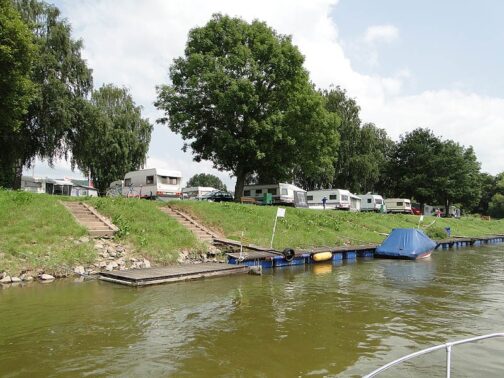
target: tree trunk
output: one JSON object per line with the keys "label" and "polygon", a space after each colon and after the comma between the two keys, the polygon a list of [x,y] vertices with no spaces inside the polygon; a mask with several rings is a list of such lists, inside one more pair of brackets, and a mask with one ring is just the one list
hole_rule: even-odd
{"label": "tree trunk", "polygon": [[12,185],[12,189],[19,190],[17,189],[21,189],[22,174],[23,170],[23,165],[20,160],[18,162],[14,168],[14,172]]}
{"label": "tree trunk", "polygon": [[235,202],[240,202],[240,200],[243,194],[243,190],[245,185],[245,180],[247,172],[241,167],[237,167],[236,178],[235,190],[234,194]]}

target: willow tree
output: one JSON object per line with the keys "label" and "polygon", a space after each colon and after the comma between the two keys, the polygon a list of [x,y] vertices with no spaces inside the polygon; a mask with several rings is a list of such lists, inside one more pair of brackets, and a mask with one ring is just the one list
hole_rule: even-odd
{"label": "willow tree", "polygon": [[189,33],[184,56],[175,59],[170,68],[171,83],[158,87],[157,107],[167,114],[157,122],[167,124],[172,131],[180,134],[185,141],[184,152],[190,147],[195,161],[210,160],[216,169],[230,171],[236,176],[235,197],[241,196],[246,177],[255,174],[275,181],[293,178],[296,170],[301,169],[316,173],[325,170],[330,177],[338,139],[332,117],[327,117],[322,101],[311,85],[307,71],[303,67],[304,58],[289,36],[279,34],[262,22],[256,20],[250,23],[240,19],[216,14],[205,26],[192,29]]}
{"label": "willow tree", "polygon": [[0,186],[12,186],[13,168],[15,164],[16,141],[21,129],[23,120],[34,93],[34,88],[30,76],[34,54],[34,47],[31,32],[9,0],[0,0]]}
{"label": "willow tree", "polygon": [[126,172],[140,168],[145,162],[151,136],[152,126],[147,119],[142,118],[141,107],[136,105],[127,89],[108,84],[93,92],[90,101],[81,101],[79,111],[80,117],[79,122],[80,126],[71,137],[72,167],[76,166],[83,172],[90,175],[96,187],[101,194],[105,193],[111,182],[123,178]]}
{"label": "willow tree", "polygon": [[38,0],[14,0],[14,4],[25,24],[29,27],[32,40],[37,52],[31,64],[29,77],[34,85],[34,92],[20,126],[12,137],[10,146],[12,150],[12,165],[8,171],[13,174],[13,187],[19,187],[23,165],[30,165],[35,157],[47,158],[51,165],[54,158],[67,156],[69,143],[68,139],[78,127],[78,115],[80,101],[86,98],[92,88],[92,77],[91,72],[81,54],[82,42],[72,38],[70,24],[60,16],[60,11],[54,6]]}

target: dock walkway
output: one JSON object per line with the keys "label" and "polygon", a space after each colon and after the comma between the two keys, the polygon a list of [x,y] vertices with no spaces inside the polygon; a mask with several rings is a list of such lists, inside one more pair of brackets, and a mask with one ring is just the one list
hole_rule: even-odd
{"label": "dock walkway", "polygon": [[198,264],[179,265],[156,268],[139,269],[124,271],[100,272],[100,280],[132,286],[144,286],[164,283],[181,281],[220,276],[241,273],[248,273],[250,267],[242,265],[231,265],[219,263],[204,263]]}

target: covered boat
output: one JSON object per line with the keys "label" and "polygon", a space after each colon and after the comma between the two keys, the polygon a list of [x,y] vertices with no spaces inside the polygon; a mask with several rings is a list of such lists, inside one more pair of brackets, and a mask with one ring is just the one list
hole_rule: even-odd
{"label": "covered boat", "polygon": [[399,228],[393,230],[386,240],[376,249],[375,255],[379,257],[406,259],[411,259],[413,260],[430,256],[433,250],[438,244],[429,238],[422,230],[413,228]]}

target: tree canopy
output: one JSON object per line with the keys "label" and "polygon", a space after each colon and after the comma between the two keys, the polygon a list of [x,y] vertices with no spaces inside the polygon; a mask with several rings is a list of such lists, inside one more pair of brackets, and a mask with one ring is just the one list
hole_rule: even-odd
{"label": "tree canopy", "polygon": [[428,129],[419,128],[400,137],[400,141],[395,146],[387,170],[387,174],[394,186],[392,192],[394,196],[413,198],[420,203],[443,204],[447,208],[454,203],[462,204],[467,208],[472,208],[480,198],[479,170],[480,166],[471,147],[466,148],[450,140],[443,141]]}
{"label": "tree canopy", "polygon": [[30,76],[35,50],[30,30],[23,21],[10,0],[0,0],[0,186],[8,186],[12,185],[13,168],[16,162],[15,155],[17,147],[16,141],[21,132],[23,121],[34,93],[34,87]]}
{"label": "tree canopy", "polygon": [[126,172],[138,169],[144,164],[151,137],[152,126],[147,119],[143,119],[141,115],[141,108],[136,106],[127,89],[119,88],[109,84],[92,93],[90,102],[83,101],[79,110],[80,117],[80,126],[71,139],[72,159],[72,167],[77,166],[83,172],[91,176],[96,187],[101,194],[105,193],[111,182],[123,178]]}
{"label": "tree canopy", "polygon": [[235,197],[240,198],[246,176],[256,173],[265,178],[277,181],[294,177],[296,168],[315,174],[325,171],[330,178],[338,140],[334,125],[334,117],[329,117],[324,110],[322,101],[315,91],[303,66],[304,58],[288,36],[278,34],[263,22],[255,21],[248,23],[241,19],[216,14],[205,26],[190,30],[184,56],[175,59],[170,69],[171,84],[159,86],[156,106],[166,112],[166,116],[157,121],[168,125],[172,131],[179,133],[186,142],[184,149],[191,148],[195,161],[210,160],[217,169],[231,171],[236,177]]}
{"label": "tree canopy", "polygon": [[212,187],[220,190],[227,191],[227,186],[216,176],[211,174],[199,173],[201,174],[196,174],[189,179],[185,187],[196,187],[200,186],[205,187]]}
{"label": "tree canopy", "polygon": [[30,164],[35,157],[47,158],[50,165],[55,157],[67,157],[69,138],[78,126],[77,122],[80,101],[85,98],[92,88],[92,78],[91,71],[81,56],[82,42],[72,39],[71,28],[67,21],[61,18],[59,10],[55,6],[36,0],[15,0],[14,3],[25,24],[28,25],[37,52],[30,67],[30,79],[34,85],[34,91],[21,124],[10,141],[12,153],[11,166],[5,169],[4,175],[11,176],[14,181],[12,186],[19,187],[22,167]]}
{"label": "tree canopy", "polygon": [[[364,193],[374,190],[380,178],[387,154],[393,143],[388,137],[386,131],[378,128],[373,123],[361,124],[360,109],[355,99],[349,97],[344,89],[337,87],[320,92],[324,98],[327,111],[338,116],[340,121],[337,128],[340,138],[340,142],[334,167],[335,175],[330,185],[337,188],[344,188],[357,193]],[[323,185],[320,187],[328,187]]]}

